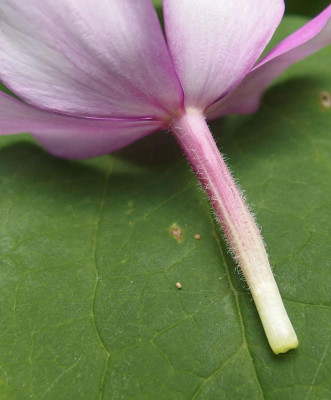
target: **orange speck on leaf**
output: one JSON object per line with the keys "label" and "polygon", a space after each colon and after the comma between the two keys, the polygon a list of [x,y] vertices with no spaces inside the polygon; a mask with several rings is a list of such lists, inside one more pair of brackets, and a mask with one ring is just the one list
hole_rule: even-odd
{"label": "orange speck on leaf", "polygon": [[320,95],[320,99],[321,105],[325,108],[331,108],[331,94],[329,92],[325,91],[322,91]]}
{"label": "orange speck on leaf", "polygon": [[182,243],[182,230],[177,224],[173,224],[170,228],[170,234],[176,239],[178,243]]}

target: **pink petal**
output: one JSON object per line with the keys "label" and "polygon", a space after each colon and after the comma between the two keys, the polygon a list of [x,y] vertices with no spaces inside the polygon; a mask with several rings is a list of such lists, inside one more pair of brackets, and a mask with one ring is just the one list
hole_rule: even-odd
{"label": "pink petal", "polygon": [[131,116],[135,117],[164,116],[170,111],[179,108],[182,102],[182,90],[176,76],[155,10],[150,0],[39,0],[0,0],[0,79],[20,97],[39,107],[55,111],[83,116],[124,117]]}
{"label": "pink petal", "polygon": [[160,122],[153,120],[138,120],[100,119],[84,118],[74,117],[48,112],[26,104],[6,94],[0,92],[0,134],[9,134],[25,132],[29,132],[51,153],[57,156],[68,158],[86,158],[108,153],[119,149],[155,131],[162,129]]}
{"label": "pink petal", "polygon": [[185,106],[203,110],[216,101],[246,75],[258,58],[273,34],[281,19],[284,9],[283,0],[163,0],[166,31],[169,49],[178,75],[185,93]]}
{"label": "pink petal", "polygon": [[223,115],[235,113],[245,114],[255,112],[258,108],[263,92],[267,86],[287,68],[292,64],[312,54],[331,43],[331,6],[329,6],[319,15],[280,43],[270,52],[252,70],[238,86],[238,87],[225,97],[210,107],[207,111],[207,118],[212,119],[217,118]]}

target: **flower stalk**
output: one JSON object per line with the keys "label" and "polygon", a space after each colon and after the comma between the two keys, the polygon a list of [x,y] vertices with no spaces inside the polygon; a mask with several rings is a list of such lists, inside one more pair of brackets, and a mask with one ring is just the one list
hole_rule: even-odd
{"label": "flower stalk", "polygon": [[171,129],[189,161],[206,192],[211,202],[221,226],[225,234],[234,257],[241,269],[251,292],[264,328],[267,338],[272,349],[275,354],[283,353],[298,346],[298,340],[284,306],[270,266],[268,258],[260,232],[246,204],[242,195],[235,182],[218,149],[207,125],[204,116],[198,111],[192,109],[172,122]]}

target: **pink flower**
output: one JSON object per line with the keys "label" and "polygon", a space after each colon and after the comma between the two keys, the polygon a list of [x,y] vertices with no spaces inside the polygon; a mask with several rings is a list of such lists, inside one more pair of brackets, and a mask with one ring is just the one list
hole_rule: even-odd
{"label": "pink flower", "polygon": [[160,129],[170,129],[183,149],[208,194],[237,261],[242,269],[252,293],[270,344],[276,354],[297,346],[297,339],[282,302],[270,268],[259,231],[214,142],[205,121],[231,113],[251,113],[258,108],[261,95],[270,82],[292,64],[331,43],[331,6],[310,22],[276,46],[269,54],[256,64],[257,60],[280,22],[284,9],[283,0],[163,0],[166,40],[163,33],[153,6],[149,0],[52,0],[1,0],[0,9],[0,80],[24,101],[17,100],[3,93],[0,94],[0,135],[29,131],[50,153],[61,157],[80,158],[96,156],[116,150]]}

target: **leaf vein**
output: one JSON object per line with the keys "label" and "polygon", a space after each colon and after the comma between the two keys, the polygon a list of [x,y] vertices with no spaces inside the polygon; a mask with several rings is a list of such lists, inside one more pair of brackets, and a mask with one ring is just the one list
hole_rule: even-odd
{"label": "leaf vein", "polygon": [[114,159],[111,159],[107,170],[105,174],[104,185],[99,205],[99,209],[97,215],[95,223],[95,228],[93,236],[93,263],[92,263],[95,275],[95,281],[93,289],[92,301],[91,306],[91,316],[92,320],[95,330],[96,335],[102,347],[106,354],[105,363],[103,373],[101,378],[99,394],[99,400],[101,400],[103,393],[105,381],[106,373],[108,368],[108,364],[110,356],[110,352],[106,346],[106,345],[97,326],[95,318],[95,302],[97,290],[99,282],[99,273],[97,265],[97,241],[100,228],[101,219],[102,217],[106,202],[106,199],[109,186],[110,177],[114,167],[115,162]]}

